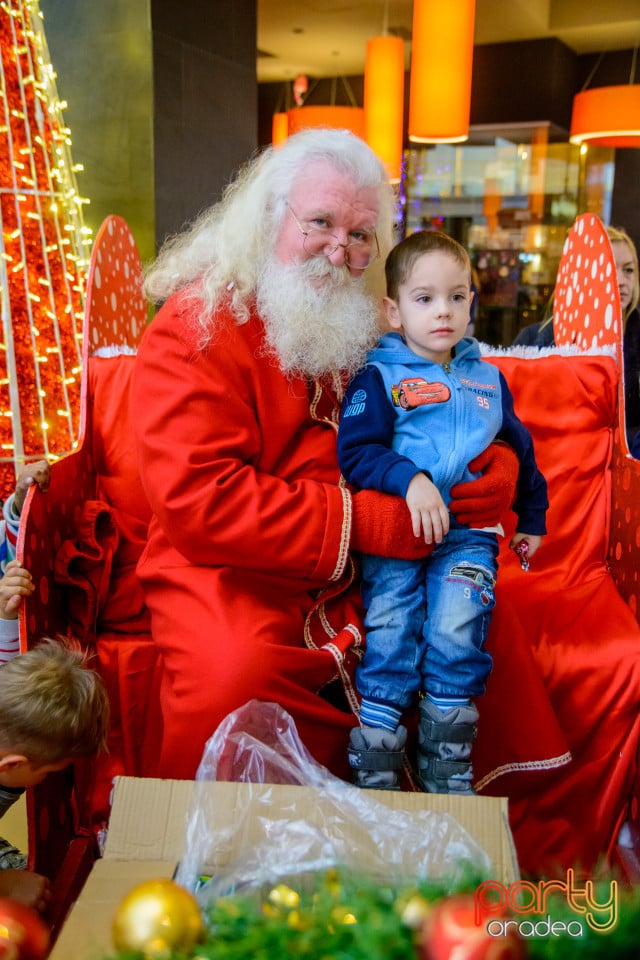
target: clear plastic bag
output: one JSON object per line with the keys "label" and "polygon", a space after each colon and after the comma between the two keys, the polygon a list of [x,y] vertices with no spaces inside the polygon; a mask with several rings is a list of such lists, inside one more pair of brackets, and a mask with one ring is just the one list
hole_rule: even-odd
{"label": "clear plastic bag", "polygon": [[[187,826],[185,850],[175,879],[189,889],[196,890],[203,907],[218,897],[278,882],[283,877],[338,867],[384,877],[388,883],[419,879],[451,882],[452,888],[468,875],[490,877],[492,864],[486,853],[452,815],[424,810],[395,810],[376,798],[376,791],[364,790],[340,780],[313,759],[300,740],[293,719],[277,704],[251,701],[225,719],[207,744],[197,775]],[[210,781],[235,781],[258,786],[242,792],[241,807],[235,810],[233,823],[229,823],[229,813],[206,785]],[[303,820],[294,795],[283,807],[281,790],[259,786],[266,784],[287,784],[314,788],[312,809]],[[212,851],[234,849],[234,857],[204,884],[200,881],[209,864],[217,861]]]}

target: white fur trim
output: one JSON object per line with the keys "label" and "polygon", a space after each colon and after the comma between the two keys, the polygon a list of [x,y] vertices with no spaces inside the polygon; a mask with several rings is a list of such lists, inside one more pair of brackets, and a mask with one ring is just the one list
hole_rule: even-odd
{"label": "white fur trim", "polygon": [[124,344],[112,344],[114,345],[102,346],[92,352],[91,356],[103,358],[111,358],[122,355],[126,355],[133,356],[137,354],[137,348]]}
{"label": "white fur trim", "polygon": [[605,345],[598,347],[592,347],[588,349],[582,349],[575,345],[538,347],[531,345],[519,345],[507,347],[495,347],[480,341],[479,346],[482,357],[492,356],[508,356],[526,359],[538,359],[548,356],[558,355],[563,356],[616,356],[616,349],[614,345]]}

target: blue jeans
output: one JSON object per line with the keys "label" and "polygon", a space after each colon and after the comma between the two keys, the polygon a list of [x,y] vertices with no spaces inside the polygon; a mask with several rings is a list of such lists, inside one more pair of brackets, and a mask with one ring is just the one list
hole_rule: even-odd
{"label": "blue jeans", "polygon": [[356,672],[357,687],[363,697],[406,708],[411,705],[420,690],[434,695],[475,697],[483,693],[493,660],[484,648],[491,615],[495,603],[498,545],[496,534],[453,525],[446,537],[424,561],[410,561],[362,555],[362,594],[365,607],[366,647],[364,658]]}

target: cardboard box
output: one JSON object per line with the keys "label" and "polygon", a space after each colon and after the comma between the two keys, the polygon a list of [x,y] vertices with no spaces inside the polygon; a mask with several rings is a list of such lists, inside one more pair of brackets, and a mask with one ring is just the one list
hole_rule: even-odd
{"label": "cardboard box", "polygon": [[[70,913],[50,956],[52,960],[99,960],[113,950],[111,938],[112,919],[119,902],[131,888],[144,880],[173,876],[184,847],[185,830],[195,786],[193,781],[123,778],[116,779],[111,817],[103,858],[96,862],[80,896]],[[383,791],[376,791],[376,799],[395,809],[410,812],[427,810],[451,814],[486,852],[494,865],[493,878],[507,885],[520,877],[508,821],[506,798],[471,797]],[[249,789],[264,818],[264,802],[266,798],[275,818],[283,811],[313,823],[319,812],[318,791],[311,787],[264,785],[218,782],[204,785],[229,829],[223,832],[229,841],[225,849],[216,849],[217,865],[222,866],[234,858],[234,824],[239,806],[244,809]],[[366,845],[354,837],[363,857],[362,868],[366,869]]]}

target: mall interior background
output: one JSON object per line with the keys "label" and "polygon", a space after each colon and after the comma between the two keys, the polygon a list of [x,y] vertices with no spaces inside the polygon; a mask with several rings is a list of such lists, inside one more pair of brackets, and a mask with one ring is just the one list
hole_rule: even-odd
{"label": "mall interior background", "polygon": [[[98,5],[81,0],[40,0],[47,40],[61,98],[69,104],[64,114],[72,135],[74,160],[85,168],[78,175],[79,191],[91,201],[83,216],[95,233],[106,215],[119,214],[129,222],[144,261],[151,259],[160,243],[216,200],[239,166],[271,139],[271,118],[283,100],[283,84],[256,81],[256,0],[102,0]],[[556,38],[477,45],[474,50],[470,138],[466,144],[414,147],[406,142],[403,182],[399,186],[399,226],[403,232],[434,225],[451,233],[469,248],[481,282],[481,308],[477,334],[490,343],[509,343],[519,327],[540,317],[553,285],[566,230],[579,212],[592,211],[606,222],[625,227],[640,248],[640,149],[582,148],[568,144],[572,100],[597,68],[596,86],[628,83],[635,38],[630,37],[630,49],[579,54]],[[314,78],[307,103],[362,104],[363,76]]]}

